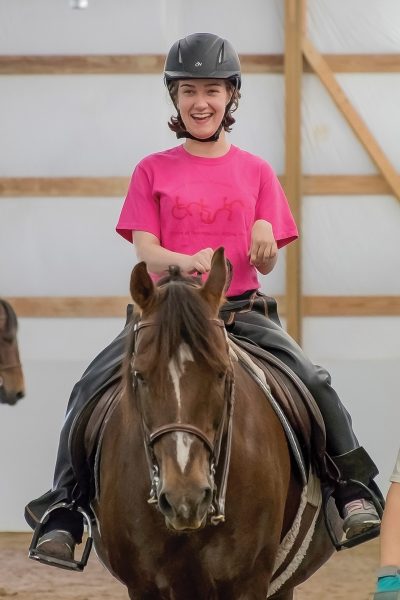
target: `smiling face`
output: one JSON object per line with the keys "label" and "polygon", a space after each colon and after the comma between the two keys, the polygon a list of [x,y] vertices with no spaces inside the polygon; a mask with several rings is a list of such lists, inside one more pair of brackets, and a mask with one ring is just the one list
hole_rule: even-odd
{"label": "smiling face", "polygon": [[219,127],[224,117],[226,107],[231,97],[231,92],[228,88],[226,81],[222,79],[189,79],[179,81],[179,85],[177,93],[177,105],[183,122],[188,132],[197,138],[206,139],[214,134]]}

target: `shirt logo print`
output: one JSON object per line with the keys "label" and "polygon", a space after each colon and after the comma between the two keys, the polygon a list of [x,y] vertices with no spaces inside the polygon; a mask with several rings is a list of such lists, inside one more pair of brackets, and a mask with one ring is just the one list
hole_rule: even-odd
{"label": "shirt logo print", "polygon": [[223,198],[223,205],[213,211],[205,203],[203,199],[197,202],[185,203],[181,202],[178,196],[175,199],[175,203],[172,207],[171,213],[174,218],[178,220],[182,220],[189,216],[193,216],[196,212],[199,214],[201,222],[205,224],[212,224],[215,222],[218,215],[225,213],[227,221],[231,221],[236,206],[243,207],[243,203],[239,200],[235,200],[228,202],[226,197]]}

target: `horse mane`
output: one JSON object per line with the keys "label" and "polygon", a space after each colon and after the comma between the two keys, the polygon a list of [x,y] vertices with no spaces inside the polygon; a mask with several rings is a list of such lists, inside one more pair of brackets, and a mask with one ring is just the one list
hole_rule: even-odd
{"label": "horse mane", "polygon": [[10,304],[5,300],[0,298],[0,304],[3,308],[5,312],[6,316],[6,332],[11,333],[17,330],[18,326],[17,318],[15,312]]}
{"label": "horse mane", "polygon": [[[199,289],[201,282],[200,278],[186,277],[181,274],[179,267],[171,267],[168,274],[157,282],[156,290],[157,298],[150,319],[155,323],[153,343],[146,354],[146,366],[151,374],[157,371],[160,376],[167,371],[168,364],[175,355],[182,342],[186,343],[190,348],[196,361],[200,361],[213,371],[225,371],[229,366],[229,360],[226,354],[220,352],[215,343],[215,326],[208,322],[213,317],[209,306],[199,293]],[[134,334],[132,334],[129,349],[129,356],[132,356],[134,348]]]}

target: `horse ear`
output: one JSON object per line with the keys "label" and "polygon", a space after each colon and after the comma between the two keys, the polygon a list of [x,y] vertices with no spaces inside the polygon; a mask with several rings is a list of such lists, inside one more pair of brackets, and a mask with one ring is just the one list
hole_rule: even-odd
{"label": "horse ear", "polygon": [[147,270],[146,263],[142,261],[133,268],[130,281],[130,291],[133,301],[138,305],[141,310],[145,310],[149,305],[154,296],[155,290],[153,282]]}
{"label": "horse ear", "polygon": [[211,264],[211,269],[207,279],[200,292],[203,297],[211,306],[214,312],[218,313],[220,307],[224,300],[224,294],[227,278],[228,271],[227,270],[227,266],[224,254],[224,248],[220,247],[214,252]]}

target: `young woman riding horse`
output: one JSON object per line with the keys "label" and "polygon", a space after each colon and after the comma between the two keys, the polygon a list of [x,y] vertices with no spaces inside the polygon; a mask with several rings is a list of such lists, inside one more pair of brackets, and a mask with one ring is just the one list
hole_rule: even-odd
{"label": "young woman riding horse", "polygon": [[[324,419],[327,437],[327,449],[345,480],[360,480],[367,486],[373,485],[377,469],[365,450],[360,446],[352,429],[350,417],[331,385],[327,371],[312,364],[300,348],[281,327],[274,300],[260,294],[257,272],[268,275],[275,266],[279,249],[297,238],[297,230],[286,199],[277,177],[268,162],[231,144],[226,135],[235,121],[232,114],[240,99],[241,76],[238,56],[231,44],[215,35],[202,33],[191,35],[174,43],[168,54],[165,67],[165,81],[177,113],[168,124],[179,138],[185,138],[183,145],[147,156],[136,166],[116,230],[130,242],[134,242],[137,254],[154,276],[164,275],[170,265],[177,265],[183,273],[209,273],[214,249],[222,245],[233,268],[233,277],[226,295],[228,300],[246,304],[249,309],[238,313],[230,327],[233,334],[247,338],[273,354],[294,371],[312,393]],[[52,490],[27,505],[26,518],[34,528],[47,510],[58,502],[71,502],[76,481],[72,467],[68,442],[71,426],[76,416],[89,401],[119,369],[126,350],[125,343],[131,329],[129,325],[92,363],[72,392],[61,437]],[[36,548],[50,565],[53,558],[73,563],[74,550],[82,535],[82,514],[68,508],[60,508],[50,513]],[[365,490],[349,483],[335,489],[335,500],[343,519],[347,539],[379,525],[379,517]],[[259,311],[260,302],[264,309],[263,314]]]}
{"label": "young woman riding horse", "polygon": [[[222,248],[214,253],[208,279],[203,286],[181,275],[179,267],[170,267],[169,274],[154,285],[143,262],[134,267],[131,280],[131,293],[139,311],[128,344],[126,366],[121,392],[110,413],[102,437],[96,498],[92,503],[100,536],[95,535],[97,552],[110,571],[125,584],[131,599],[215,600],[266,599],[292,600],[294,588],[312,574],[334,552],[320,509],[314,509],[311,522],[300,509],[304,495],[299,472],[293,462],[282,423],[251,370],[245,369],[237,343],[228,342],[224,324],[218,314],[223,298],[227,271]],[[312,533],[296,535],[296,527],[301,531]]]}

